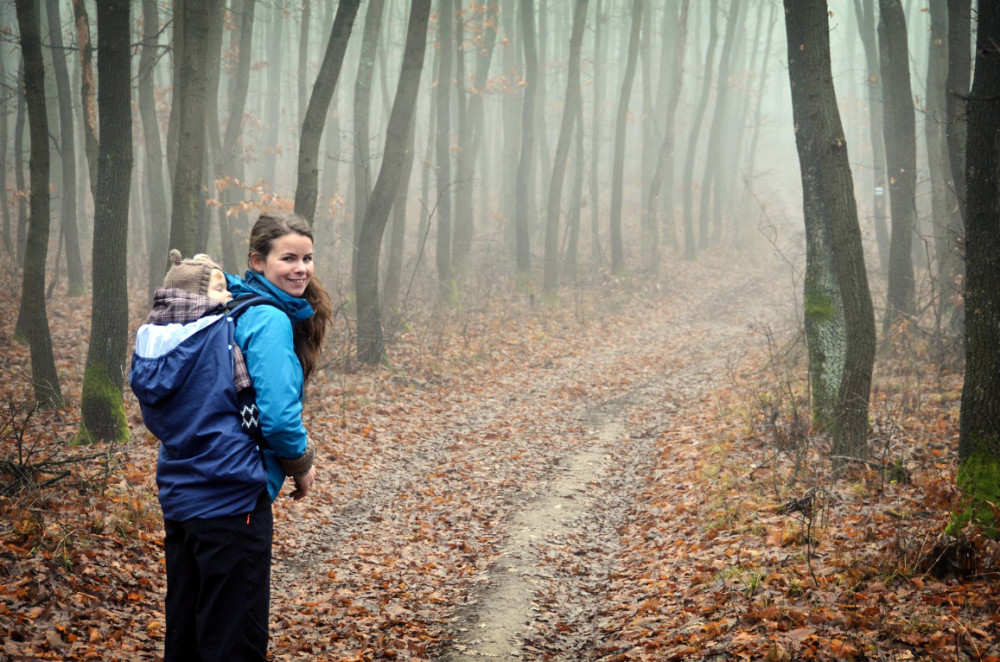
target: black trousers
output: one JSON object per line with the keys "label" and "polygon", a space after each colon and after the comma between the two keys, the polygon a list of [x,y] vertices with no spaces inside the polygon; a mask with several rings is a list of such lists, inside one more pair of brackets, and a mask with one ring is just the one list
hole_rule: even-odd
{"label": "black trousers", "polygon": [[165,520],[165,552],[167,579],[167,592],[165,608],[166,628],[164,662],[262,661],[267,657],[271,553],[273,533],[273,522],[270,501],[264,491],[253,512],[228,517],[179,521]]}

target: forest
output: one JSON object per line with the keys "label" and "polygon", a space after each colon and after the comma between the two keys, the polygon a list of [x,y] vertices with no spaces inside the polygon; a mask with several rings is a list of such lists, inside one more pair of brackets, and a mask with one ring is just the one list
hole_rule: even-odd
{"label": "forest", "polygon": [[1000,89],[1000,3],[938,0],[0,0],[0,660],[162,660],[164,647],[164,527],[155,478],[159,442],[146,428],[128,379],[135,339],[176,249],[185,257],[206,252],[231,275],[247,271],[250,227],[264,211],[300,215],[314,233],[315,272],[333,299],[332,323],[304,400],[304,422],[316,447],[317,482],[307,498],[275,500],[269,655],[273,660],[538,660],[919,659],[1000,661]]}

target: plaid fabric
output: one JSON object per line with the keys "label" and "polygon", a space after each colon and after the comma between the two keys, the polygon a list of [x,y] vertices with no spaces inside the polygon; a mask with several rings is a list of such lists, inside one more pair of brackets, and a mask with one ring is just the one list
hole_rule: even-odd
{"label": "plaid fabric", "polygon": [[[145,320],[144,324],[164,325],[174,323],[183,324],[191,322],[208,314],[225,312],[225,305],[204,295],[182,289],[161,287],[155,290],[153,308]],[[238,392],[250,386],[251,382],[244,358],[238,345],[233,344],[234,362],[234,384]]]}

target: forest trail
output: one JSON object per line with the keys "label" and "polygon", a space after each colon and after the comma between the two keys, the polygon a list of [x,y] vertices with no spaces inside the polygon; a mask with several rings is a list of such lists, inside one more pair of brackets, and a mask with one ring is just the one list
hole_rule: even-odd
{"label": "forest trail", "polygon": [[[378,383],[362,386],[368,423],[364,443],[344,442],[321,459],[318,488],[305,503],[278,507],[272,609],[276,659],[336,656],[333,651],[420,630],[427,644],[408,644],[409,655],[456,661],[487,659],[536,659],[555,637],[564,659],[583,658],[602,643],[596,625],[619,539],[618,530],[632,509],[674,413],[724,382],[755,339],[751,324],[773,323],[787,304],[775,290],[773,273],[759,271],[743,279],[735,290],[677,285],[663,296],[643,298],[578,329],[549,327],[546,334],[558,337],[549,354],[540,357],[523,346],[496,348],[493,356],[436,383],[411,384],[391,400],[381,398]],[[324,430],[324,422],[313,420],[312,431]],[[342,437],[329,428],[327,440]]]}

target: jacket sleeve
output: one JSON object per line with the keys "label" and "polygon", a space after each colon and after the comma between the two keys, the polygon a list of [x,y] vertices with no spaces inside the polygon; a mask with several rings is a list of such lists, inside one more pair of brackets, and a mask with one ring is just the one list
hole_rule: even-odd
{"label": "jacket sleeve", "polygon": [[294,351],[292,324],[285,312],[272,306],[260,305],[247,310],[237,322],[235,337],[245,356],[248,370],[255,389],[262,433],[270,448],[278,458],[297,459],[305,456],[308,445],[306,430],[302,421],[303,378],[301,365]]}

